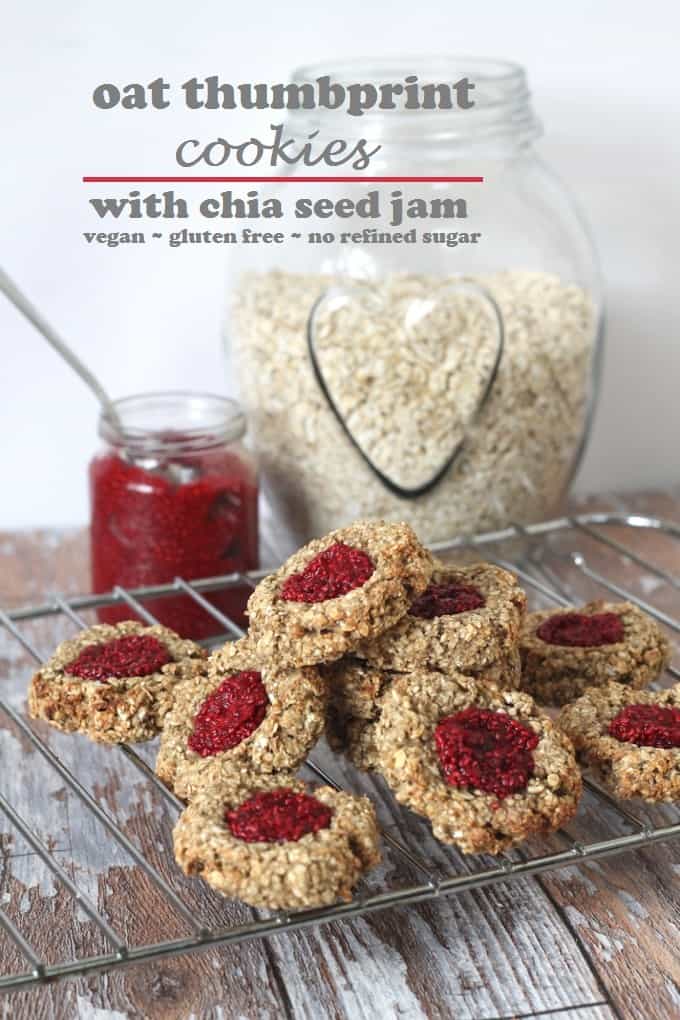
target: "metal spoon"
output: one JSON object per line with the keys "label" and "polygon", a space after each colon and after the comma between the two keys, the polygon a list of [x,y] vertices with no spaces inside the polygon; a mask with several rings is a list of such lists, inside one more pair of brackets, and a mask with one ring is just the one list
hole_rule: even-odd
{"label": "metal spoon", "polygon": [[[120,417],[113,402],[101,383],[75,353],[62,339],[5,271],[0,266],[0,290],[17,309],[28,319],[47,341],[61,356],[97,397],[104,415],[116,426],[121,427]],[[198,468],[169,461],[163,461],[148,458],[144,465],[144,469],[165,475],[175,484],[192,480],[201,473]],[[132,463],[138,461],[129,450],[122,449],[121,454],[124,459]]]}
{"label": "metal spoon", "polygon": [[88,386],[96,396],[104,412],[115,420],[119,417],[113,407],[111,399],[102,385],[89,369],[61,338],[4,270],[0,266],[0,289],[14,306],[24,315]]}

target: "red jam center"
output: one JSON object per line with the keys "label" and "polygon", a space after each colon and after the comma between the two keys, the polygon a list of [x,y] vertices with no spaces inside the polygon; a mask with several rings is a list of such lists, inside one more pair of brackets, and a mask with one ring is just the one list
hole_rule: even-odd
{"label": "red jam center", "polygon": [[263,721],[269,704],[269,700],[259,672],[253,671],[244,671],[227,678],[205,699],[195,717],[193,730],[188,739],[188,747],[202,757],[211,756],[235,747],[252,734]]}
{"label": "red jam center", "polygon": [[297,841],[303,836],[329,827],[332,814],[332,810],[312,796],[296,792],[288,787],[272,791],[258,793],[235,809],[225,812],[225,818],[232,835],[247,842],[264,842],[269,843]]}
{"label": "red jam center", "polygon": [[344,543],[335,543],[320,553],[310,561],[303,571],[288,577],[281,587],[281,597],[288,601],[316,603],[339,597],[363,585],[372,575],[375,569],[372,561],[366,553]]}
{"label": "red jam center", "polygon": [[151,635],[127,635],[104,643],[87,646],[65,669],[66,673],[86,680],[101,681],[112,679],[148,676],[156,672],[172,659],[165,645]]}
{"label": "red jam center", "polygon": [[430,619],[447,615],[454,615],[483,607],[486,603],[483,595],[473,586],[458,584],[431,584],[419,598],[414,601],[409,610],[410,615],[421,618]]}
{"label": "red jam center", "polygon": [[665,748],[680,748],[680,708],[656,705],[634,704],[623,709],[610,723],[608,729],[609,734],[618,740],[642,746]]}
{"label": "red jam center", "polygon": [[434,739],[444,776],[448,784],[457,787],[469,786],[496,795],[500,800],[525,788],[534,768],[532,752],[538,743],[538,735],[505,713],[483,709],[469,708],[443,718],[435,730]]}
{"label": "red jam center", "polygon": [[609,612],[590,615],[574,612],[555,615],[544,621],[538,628],[536,632],[539,638],[552,645],[580,647],[594,647],[616,643],[624,639],[624,629],[620,618],[617,614]]}
{"label": "red jam center", "polygon": [[[257,479],[253,469],[238,454],[219,448],[187,456],[172,477],[110,453],[93,461],[90,472],[92,510],[91,529],[91,555],[94,592],[105,592],[120,584],[128,588],[172,582],[176,576],[193,579],[249,570],[258,567]],[[145,606],[159,621],[183,636],[197,639],[209,636],[224,628],[186,594],[146,601]],[[205,596],[220,610],[241,623],[249,589],[241,586]],[[122,605],[101,608],[98,619],[111,624],[130,617],[128,606]]]}

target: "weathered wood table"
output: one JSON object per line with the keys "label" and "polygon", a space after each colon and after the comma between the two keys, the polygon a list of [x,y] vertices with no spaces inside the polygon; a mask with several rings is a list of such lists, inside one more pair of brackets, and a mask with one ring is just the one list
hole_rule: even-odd
{"label": "weathered wood table", "polygon": [[[65,1020],[72,1018],[206,1018],[419,1018],[575,1017],[608,1020],[615,1018],[680,1018],[680,840],[436,900],[260,940],[118,969],[110,973],[7,994],[0,1001],[2,1017]],[[80,810],[72,795],[10,721],[0,715],[0,791],[20,809],[65,871],[130,945],[182,935],[182,921],[158,899],[151,884],[101,825]],[[148,858],[208,924],[233,923],[253,915],[245,907],[229,904],[196,881],[179,876],[171,855],[172,810],[118,751],[38,726],[42,736]],[[100,932],[5,819],[0,820],[0,903],[48,963],[107,951]],[[0,535],[0,605],[34,604],[57,590],[69,594],[88,590],[85,533],[40,531]],[[680,489],[673,492],[594,498],[573,509],[633,510],[680,521]],[[22,712],[32,661],[0,627],[0,679],[5,697]],[[679,593],[612,554],[608,575],[630,585],[636,569],[639,594],[670,613],[678,613]],[[444,853],[421,823],[392,805],[386,793],[381,816],[436,864]],[[26,625],[23,631],[44,654],[69,632],[63,619],[46,617]],[[680,577],[680,548],[655,543],[655,536],[640,533],[640,552]],[[575,827],[608,832],[619,821],[605,818],[601,804],[584,802]],[[9,939],[0,934],[0,974],[25,969]],[[672,818],[673,807],[656,810],[656,821]],[[583,598],[597,591],[584,588]]]}

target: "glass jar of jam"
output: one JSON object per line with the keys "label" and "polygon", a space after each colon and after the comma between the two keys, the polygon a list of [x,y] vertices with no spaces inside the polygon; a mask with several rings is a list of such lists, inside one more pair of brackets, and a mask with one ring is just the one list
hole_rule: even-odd
{"label": "glass jar of jam", "polygon": [[[178,576],[191,580],[258,568],[258,487],[256,467],[242,443],[246,428],[245,416],[237,402],[220,396],[179,392],[143,394],[117,400],[100,418],[99,433],[105,445],[90,464],[92,590],[106,592],[118,585],[128,588],[171,582]],[[145,602],[151,614],[183,636],[198,639],[219,633],[221,625],[188,596],[180,595]],[[205,595],[217,608],[242,623],[243,612],[250,589],[241,587]],[[130,617],[130,607],[119,605],[99,610],[100,621],[112,623]]]}

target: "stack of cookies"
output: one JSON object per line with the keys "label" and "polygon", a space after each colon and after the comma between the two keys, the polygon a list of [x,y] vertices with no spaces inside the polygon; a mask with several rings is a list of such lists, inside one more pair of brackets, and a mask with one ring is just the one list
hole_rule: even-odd
{"label": "stack of cookies", "polygon": [[[250,640],[266,654],[274,647],[296,665],[314,658],[329,686],[327,735],[332,746],[346,754],[358,768],[381,771],[399,800],[430,819],[436,836],[469,852],[498,852],[536,832],[551,831],[574,814],[582,783],[570,743],[527,695],[518,692],[521,680],[519,644],[527,598],[511,573],[486,563],[455,567],[434,561],[406,526],[366,522],[326,537],[299,552],[257,590],[249,602]],[[346,576],[342,587],[327,588],[328,565],[335,563],[340,577],[347,548],[364,555],[363,570]],[[380,543],[392,551],[389,566],[380,561]],[[394,593],[395,582],[404,585],[398,598]],[[404,533],[399,545],[389,534]]]}
{"label": "stack of cookies", "polygon": [[519,689],[521,676],[519,638],[527,598],[513,575],[499,567],[486,564],[454,567],[434,562],[430,581],[425,591],[414,600],[397,624],[374,638],[361,641],[352,655],[324,667],[323,671],[329,682],[329,709],[328,738],[334,748],[343,750],[357,767],[363,769],[379,768],[375,739],[376,725],[380,716],[382,695],[399,675],[438,673],[454,678],[461,676],[476,678],[506,690]]}
{"label": "stack of cookies", "polygon": [[[655,679],[668,661],[669,645],[656,624],[633,604],[592,603],[578,610],[525,614],[526,596],[511,573],[487,563],[456,567],[435,561],[406,524],[362,521],[310,543],[259,584],[249,600],[250,633],[207,657],[199,646],[162,627],[145,627],[135,622],[95,626],[62,645],[32,680],[28,703],[32,716],[105,742],[146,740],[161,734],[156,774],[186,805],[174,831],[176,860],[188,874],[198,875],[224,893],[256,906],[299,909],[349,898],[360,877],[381,859],[375,810],[368,798],[301,782],[295,775],[322,733],[359,768],[382,773],[399,801],[430,820],[436,837],[467,852],[501,852],[535,833],[549,832],[568,822],[577,809],[582,780],[573,749],[618,795],[663,799],[680,796],[680,687],[663,694],[635,692]],[[541,706],[563,706],[557,725]]]}
{"label": "stack of cookies", "polygon": [[[219,852],[209,853],[200,832],[214,832],[215,788],[229,788],[239,771],[243,781],[259,772],[275,778],[299,765],[310,746],[309,718],[314,712],[313,700],[303,698],[305,676],[321,682],[316,705],[325,697],[326,728],[331,742],[359,767],[378,770],[386,777],[399,800],[431,819],[436,836],[470,852],[503,850],[533,833],[552,830],[574,814],[582,784],[570,743],[526,694],[520,693],[519,641],[527,598],[511,574],[488,563],[456,568],[435,562],[408,525],[361,521],[307,545],[258,586],[249,601],[250,632],[244,640],[226,646],[212,658],[207,680],[186,686],[164,726],[157,770],[190,803],[176,830],[177,859],[188,872],[201,874],[222,889],[234,884],[233,844],[226,845],[221,831]],[[203,759],[195,741],[207,697],[236,669],[248,668],[265,676],[285,676],[299,700],[287,702],[287,715],[273,715],[236,746]],[[375,847],[367,837],[366,816],[355,809],[352,835],[356,845]],[[315,717],[314,740],[321,727]]]}
{"label": "stack of cookies", "polygon": [[359,523],[310,544],[292,557],[278,572],[264,579],[251,596],[248,608],[251,624],[248,638],[228,644],[210,659],[206,676],[179,687],[175,709],[166,717],[156,771],[188,804],[175,829],[175,857],[188,874],[199,874],[214,887],[254,905],[289,908],[321,905],[348,898],[361,875],[380,860],[378,832],[374,807],[368,799],[325,787],[312,789],[293,777],[324,729],[328,704],[328,682],[320,673],[320,665],[349,653],[360,639],[371,639],[398,621],[426,586],[432,570],[430,556],[406,525]]}

